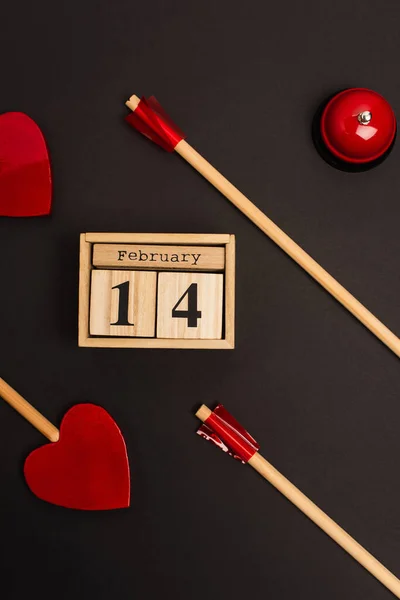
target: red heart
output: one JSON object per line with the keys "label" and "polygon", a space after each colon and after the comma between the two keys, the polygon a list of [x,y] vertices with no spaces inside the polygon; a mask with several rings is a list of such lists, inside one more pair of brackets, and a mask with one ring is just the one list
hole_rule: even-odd
{"label": "red heart", "polygon": [[69,508],[87,510],[104,510],[129,507],[130,501],[130,483],[129,466],[125,443],[121,432],[116,423],[104,409],[92,404],[78,404],[69,410],[63,418],[60,429],[60,438],[58,442],[47,444],[35,450],[27,457],[24,468],[25,479],[31,491],[41,499],[51,503]]}
{"label": "red heart", "polygon": [[52,191],[52,184],[49,157],[44,137],[38,125],[27,115],[17,112],[11,112],[0,115],[0,215],[7,216],[37,216],[49,214],[51,209]]}

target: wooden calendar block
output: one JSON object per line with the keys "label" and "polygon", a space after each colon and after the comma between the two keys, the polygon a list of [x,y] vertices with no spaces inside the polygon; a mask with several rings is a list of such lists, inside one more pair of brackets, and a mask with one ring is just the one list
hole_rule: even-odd
{"label": "wooden calendar block", "polygon": [[157,309],[157,338],[206,339],[221,339],[222,335],[223,307],[223,291],[224,279],[222,274],[190,273],[164,273],[159,273]]}
{"label": "wooden calendar block", "polygon": [[[115,348],[234,349],[235,293],[235,236],[230,234],[88,232],[81,234],[80,249],[78,341],[80,347]],[[164,303],[160,303],[160,334],[167,337],[157,337],[157,278],[161,279],[161,287],[165,275],[189,277],[187,284],[178,297],[167,299],[171,306],[163,316]],[[194,321],[193,312],[200,312],[202,317],[197,319],[196,327],[191,327]],[[197,285],[197,296],[193,295],[195,287],[185,294],[192,283]],[[198,308],[193,311],[194,299],[197,299]],[[181,291],[177,282],[175,296]],[[183,318],[182,311],[190,314]],[[171,331],[171,337],[166,331],[168,327]]]}
{"label": "wooden calendar block", "polygon": [[183,270],[198,271],[204,270],[211,271],[223,271],[225,264],[225,246],[193,246],[130,244],[94,244],[93,251],[93,263],[95,267],[143,269]]}
{"label": "wooden calendar block", "polygon": [[145,337],[154,337],[155,333],[156,298],[157,276],[155,272],[141,271],[93,270],[91,280],[90,305],[90,335],[106,336]]}

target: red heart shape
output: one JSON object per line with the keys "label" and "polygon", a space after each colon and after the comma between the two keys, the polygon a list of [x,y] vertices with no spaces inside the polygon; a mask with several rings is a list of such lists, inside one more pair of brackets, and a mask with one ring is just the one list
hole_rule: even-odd
{"label": "red heart shape", "polygon": [[11,112],[0,115],[0,215],[7,216],[37,216],[49,214],[51,209],[52,191],[52,184],[49,157],[44,137],[38,125],[27,115],[17,112]]}
{"label": "red heart shape", "polygon": [[77,404],[65,414],[60,427],[60,438],[58,442],[47,444],[35,450],[27,457],[24,468],[25,479],[32,492],[41,499],[54,504],[69,508],[87,510],[104,510],[129,507],[130,501],[130,483],[129,466],[125,443],[121,432],[116,423],[104,409],[92,404]]}

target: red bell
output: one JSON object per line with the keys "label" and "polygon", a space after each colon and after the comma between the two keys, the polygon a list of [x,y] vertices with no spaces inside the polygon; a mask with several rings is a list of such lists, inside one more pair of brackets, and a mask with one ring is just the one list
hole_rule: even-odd
{"label": "red bell", "polygon": [[320,112],[319,131],[319,136],[325,151],[320,153],[334,166],[350,170],[363,170],[379,164],[387,156],[392,148],[396,134],[396,119],[390,104],[379,94],[371,90],[363,88],[351,88],[340,92],[332,97]]}

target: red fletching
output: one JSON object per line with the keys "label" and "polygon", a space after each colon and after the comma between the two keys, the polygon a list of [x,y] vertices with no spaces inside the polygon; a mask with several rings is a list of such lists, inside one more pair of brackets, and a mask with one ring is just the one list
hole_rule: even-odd
{"label": "red fletching", "polygon": [[232,416],[220,403],[196,432],[202,437],[210,441],[235,458],[245,463],[259,450],[259,445],[250,435]]}
{"label": "red fletching", "polygon": [[142,97],[135,111],[130,113],[126,118],[127,122],[145,136],[169,152],[173,152],[177,144],[186,137],[185,135],[170,118],[158,102],[154,96],[148,98]]}
{"label": "red fletching", "polygon": [[203,423],[198,430],[197,434],[204,439],[211,442],[218,447],[224,452],[225,452],[231,456],[235,459],[245,464],[241,457],[236,454],[231,450],[228,447],[214,431],[207,425]]}

